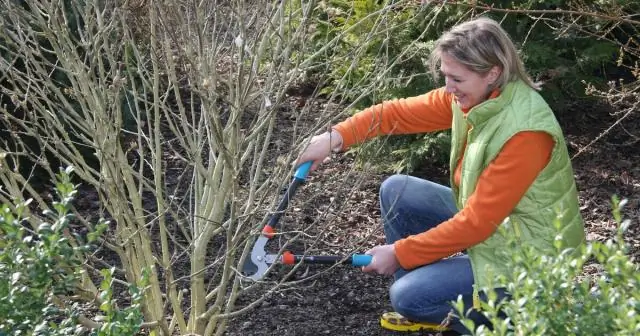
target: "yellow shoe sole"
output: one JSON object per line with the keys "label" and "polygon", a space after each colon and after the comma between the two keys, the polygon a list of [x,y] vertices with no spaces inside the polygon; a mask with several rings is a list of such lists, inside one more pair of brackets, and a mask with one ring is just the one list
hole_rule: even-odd
{"label": "yellow shoe sole", "polygon": [[413,332],[414,331],[432,331],[437,332],[446,331],[449,329],[442,325],[432,323],[420,322],[416,322],[410,321],[401,315],[397,313],[393,312],[387,312],[389,313],[384,313],[380,320],[381,327],[388,330],[397,331]]}

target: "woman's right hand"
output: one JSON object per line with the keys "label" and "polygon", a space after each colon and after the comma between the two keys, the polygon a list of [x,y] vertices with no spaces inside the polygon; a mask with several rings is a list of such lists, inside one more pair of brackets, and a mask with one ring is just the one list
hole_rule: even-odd
{"label": "woman's right hand", "polygon": [[298,166],[303,163],[309,161],[314,161],[310,169],[312,171],[314,170],[330,156],[332,151],[336,151],[342,149],[343,139],[339,132],[335,130],[331,130],[331,132],[326,132],[322,134],[312,137],[307,147],[301,152],[296,161],[295,165]]}

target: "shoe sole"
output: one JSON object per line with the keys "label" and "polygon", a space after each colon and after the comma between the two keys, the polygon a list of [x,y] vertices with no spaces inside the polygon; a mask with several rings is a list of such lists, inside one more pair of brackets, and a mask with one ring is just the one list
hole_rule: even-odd
{"label": "shoe sole", "polygon": [[381,319],[380,323],[381,327],[388,330],[397,331],[412,331],[410,332],[419,331],[428,331],[439,332],[448,331],[448,328],[437,324],[425,323],[419,323],[413,322],[409,325],[397,324]]}

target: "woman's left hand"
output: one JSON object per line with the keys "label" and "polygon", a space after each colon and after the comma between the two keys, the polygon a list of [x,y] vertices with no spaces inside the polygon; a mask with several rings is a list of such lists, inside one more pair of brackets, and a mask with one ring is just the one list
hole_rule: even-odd
{"label": "woman's left hand", "polygon": [[371,263],[367,266],[365,266],[361,269],[365,272],[375,272],[381,275],[393,275],[400,266],[395,254],[395,247],[392,243],[387,245],[381,245],[374,247],[365,253],[373,257]]}

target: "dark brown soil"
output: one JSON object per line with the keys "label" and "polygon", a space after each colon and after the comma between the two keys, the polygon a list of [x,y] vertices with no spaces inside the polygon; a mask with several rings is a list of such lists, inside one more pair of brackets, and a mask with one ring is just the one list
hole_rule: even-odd
{"label": "dark brown soil", "polygon": [[[391,310],[388,297],[389,278],[364,273],[350,266],[325,267],[319,266],[298,269],[288,281],[296,281],[306,277],[311,278],[287,290],[271,295],[262,305],[248,314],[231,319],[227,336],[250,335],[403,335],[381,329],[378,320],[381,313]],[[587,226],[589,240],[606,240],[615,232],[616,226],[611,215],[611,198],[614,194],[629,200],[623,215],[637,224],[640,213],[640,150],[638,144],[640,133],[640,117],[637,112],[629,116],[594,143],[590,143],[608,129],[619,117],[611,114],[612,108],[603,104],[595,104],[591,101],[578,101],[557,111],[557,116],[563,127],[573,160],[583,213]],[[292,226],[302,224],[320,226],[311,230],[316,245],[308,248],[307,253],[329,254],[349,253],[348,246],[359,246],[358,251],[363,253],[368,248],[383,242],[380,225],[377,192],[380,184],[388,174],[353,171],[353,158],[348,155],[340,155],[310,175],[306,184],[299,192],[282,222]],[[424,166],[414,175],[440,182],[447,182],[447,169],[442,166]],[[635,224],[625,235],[631,247],[631,255],[637,259],[640,249],[640,232]],[[241,298],[239,305],[251,302],[264,293],[258,290]],[[332,199],[345,203],[341,209],[333,209]],[[284,268],[266,281],[272,281],[288,271]],[[344,194],[345,183],[354,185],[351,193]],[[317,219],[318,213],[332,214],[323,219]],[[304,249],[304,238],[302,244],[294,245]],[[411,335],[430,335],[424,332]]]}

